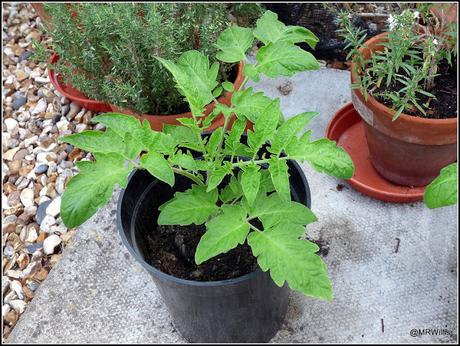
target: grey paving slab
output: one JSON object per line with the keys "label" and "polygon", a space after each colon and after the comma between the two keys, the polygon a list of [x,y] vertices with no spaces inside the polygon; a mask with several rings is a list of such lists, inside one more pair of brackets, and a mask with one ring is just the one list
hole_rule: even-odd
{"label": "grey paving slab", "polygon": [[[316,173],[304,164],[304,170],[312,191],[312,208],[319,220],[308,228],[309,235],[329,245],[329,252],[325,258],[334,286],[335,300],[331,303],[314,300],[292,292],[286,323],[271,342],[336,343],[429,343],[438,342],[455,343],[457,339],[457,213],[456,207],[428,210],[422,203],[392,204],[373,200],[355,191],[344,182]],[[52,270],[10,336],[7,342],[48,343],[171,343],[185,342],[174,328],[171,319],[153,282],[145,270],[132,259],[121,243],[115,224],[115,212],[118,193],[114,193],[111,203],[80,228],[71,243],[65,250],[61,260]],[[259,90],[264,90],[269,96],[280,97],[282,107],[287,117],[306,111],[319,111],[322,115],[313,120],[313,137],[322,136],[328,120],[350,97],[348,72],[324,69],[319,71],[302,73],[292,78],[264,79],[254,87]],[[410,336],[411,329],[437,329],[442,335]],[[346,185],[340,192],[337,188],[338,183]],[[399,250],[395,252],[397,237],[400,241]]]}

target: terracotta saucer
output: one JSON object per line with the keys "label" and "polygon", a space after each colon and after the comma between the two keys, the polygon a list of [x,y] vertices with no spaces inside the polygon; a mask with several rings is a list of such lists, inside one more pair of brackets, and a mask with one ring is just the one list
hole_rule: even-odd
{"label": "terracotta saucer", "polygon": [[361,118],[354,108],[352,103],[348,103],[338,111],[330,121],[326,130],[326,134],[327,138],[334,140],[349,153],[355,165],[355,172],[353,177],[346,181],[357,190],[364,194],[373,198],[387,202],[407,203],[422,200],[425,187],[412,187],[396,185],[386,180],[375,170],[370,161],[368,148],[364,132],[364,126]]}

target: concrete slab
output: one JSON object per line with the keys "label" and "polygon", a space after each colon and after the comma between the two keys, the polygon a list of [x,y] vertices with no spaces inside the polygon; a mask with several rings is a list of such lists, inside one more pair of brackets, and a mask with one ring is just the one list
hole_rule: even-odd
{"label": "concrete slab", "polygon": [[[285,325],[271,342],[296,343],[429,343],[438,342],[455,343],[457,338],[457,211],[455,207],[429,210],[421,203],[399,205],[375,201],[355,191],[344,182],[316,173],[304,164],[304,170],[312,191],[312,208],[319,220],[309,228],[309,235],[329,245],[329,254],[325,257],[334,286],[335,299],[332,303],[320,302],[293,292]],[[111,203],[79,229],[70,246],[66,248],[61,261],[55,266],[18,323],[7,342],[18,343],[175,343],[184,341],[173,327],[171,319],[154,284],[145,270],[132,259],[121,243],[115,224],[115,212],[118,193],[115,193]],[[264,79],[254,87],[282,100],[281,104],[287,117],[306,111],[318,111],[322,114],[312,122],[313,137],[317,138],[323,135],[328,120],[350,97],[348,72],[324,69],[319,71],[302,73],[292,78]],[[435,335],[410,336],[413,329],[418,333],[424,329]],[[346,185],[340,192],[337,188],[338,183]],[[396,253],[397,238],[401,242]]]}

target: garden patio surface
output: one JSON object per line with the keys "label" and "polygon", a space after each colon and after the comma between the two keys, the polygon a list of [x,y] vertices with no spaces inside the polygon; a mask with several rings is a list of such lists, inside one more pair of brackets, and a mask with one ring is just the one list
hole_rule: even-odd
{"label": "garden patio surface", "polygon": [[[421,202],[409,204],[390,204],[371,199],[354,190],[346,183],[315,172],[303,165],[312,193],[312,208],[319,220],[308,227],[309,236],[329,245],[329,252],[325,258],[334,287],[335,300],[331,303],[315,300],[293,292],[285,324],[271,342],[335,343],[425,343],[442,342],[453,343],[457,341],[457,216],[456,206],[429,211]],[[175,329],[164,304],[150,276],[129,254],[122,244],[116,228],[116,211],[117,191],[109,205],[78,229],[76,234],[64,251],[62,259],[52,270],[12,332],[7,342],[22,343],[170,343],[185,342]],[[287,117],[306,111],[319,111],[321,115],[312,122],[313,138],[322,136],[329,120],[340,107],[350,100],[349,72],[322,68],[318,71],[301,73],[292,78],[263,79],[255,87],[273,97],[280,97],[283,110]],[[430,335],[411,336],[411,329],[434,329]]]}

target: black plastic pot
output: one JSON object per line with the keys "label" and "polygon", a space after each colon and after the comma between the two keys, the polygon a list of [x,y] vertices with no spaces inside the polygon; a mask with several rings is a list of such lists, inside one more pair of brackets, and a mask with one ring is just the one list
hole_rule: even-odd
{"label": "black plastic pot", "polygon": [[[184,338],[191,342],[268,342],[278,331],[284,319],[287,310],[289,291],[287,284],[280,288],[274,284],[268,273],[264,273],[260,268],[254,272],[234,279],[204,282],[187,280],[174,277],[158,270],[145,261],[146,242],[145,235],[157,228],[158,206],[172,198],[175,192],[187,190],[190,186],[190,180],[177,174],[174,189],[150,175],[147,171],[137,170],[131,174],[127,188],[121,192],[118,203],[117,222],[122,241],[134,258],[136,258],[151,275],[159,290],[173,319],[176,328]],[[305,177],[297,162],[288,161],[289,168],[292,199],[310,207],[310,191]]]}

